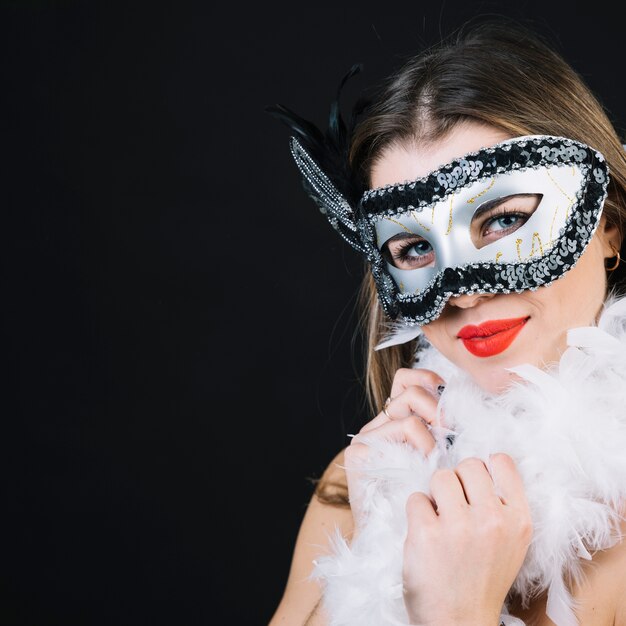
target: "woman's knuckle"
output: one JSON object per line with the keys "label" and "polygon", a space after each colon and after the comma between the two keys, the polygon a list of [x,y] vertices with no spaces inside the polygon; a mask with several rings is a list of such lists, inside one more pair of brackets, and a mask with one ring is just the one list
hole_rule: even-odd
{"label": "woman's knuckle", "polygon": [[435,387],[442,383],[443,379],[437,374],[433,371],[424,369],[420,371],[422,371],[424,377],[430,385]]}
{"label": "woman's knuckle", "polygon": [[414,416],[409,416],[403,420],[403,425],[405,429],[409,434],[416,435],[420,435],[423,431],[423,425],[420,419]]}
{"label": "woman's knuckle", "polygon": [[415,491],[408,496],[406,504],[407,508],[412,508],[417,506],[422,503],[423,500],[428,497],[424,492]]}
{"label": "woman's knuckle", "polygon": [[424,386],[420,385],[415,385],[407,389],[410,394],[410,398],[413,402],[418,403],[422,403],[426,400],[431,400],[433,396],[429,392]]}
{"label": "woman's knuckle", "polygon": [[409,402],[413,402],[418,399],[419,399],[420,395],[421,388],[415,385],[410,385],[405,389],[404,393],[406,398]]}
{"label": "woman's knuckle", "polygon": [[405,381],[415,381],[414,384],[423,385],[424,383],[435,387],[441,383],[442,379],[438,374],[431,370],[423,368],[418,368],[402,367],[397,369],[394,375],[394,381],[397,380],[400,382]]}
{"label": "woman's knuckle", "polygon": [[468,457],[459,462],[456,469],[460,469],[483,468],[484,464],[482,460],[477,457]]}
{"label": "woman's knuckle", "polygon": [[491,455],[491,461],[500,464],[507,465],[511,467],[514,466],[514,462],[512,458],[509,454],[502,452],[498,452]]}
{"label": "woman's knuckle", "polygon": [[402,368],[397,369],[394,375],[394,383],[396,380],[400,381],[405,380],[409,375],[413,371],[409,368],[402,367]]}
{"label": "woman's knuckle", "polygon": [[431,477],[431,485],[437,486],[447,482],[454,473],[453,471],[447,468],[439,468],[434,471]]}

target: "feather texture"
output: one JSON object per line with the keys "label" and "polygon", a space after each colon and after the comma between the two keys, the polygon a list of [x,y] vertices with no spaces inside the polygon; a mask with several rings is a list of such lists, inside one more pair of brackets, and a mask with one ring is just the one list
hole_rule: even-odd
{"label": "feather texture", "polygon": [[364,191],[365,187],[351,167],[349,161],[349,152],[352,135],[357,119],[367,105],[367,99],[359,98],[352,109],[347,124],[343,119],[340,106],[340,95],[347,81],[362,70],[362,64],[354,64],[343,77],[337,90],[336,98],[331,104],[327,129],[323,132],[312,123],[281,104],[266,107],[265,111],[281,120],[291,129],[290,147],[293,158],[301,173],[303,186],[306,192],[314,201],[333,227],[353,248],[366,255],[365,249],[359,235],[355,218],[356,208]]}
{"label": "feather texture", "polygon": [[421,327],[416,325],[409,325],[402,322],[394,322],[391,325],[386,335],[374,348],[376,350],[384,349],[384,348],[409,342],[418,337],[422,334]]}
{"label": "feather texture", "polygon": [[[371,453],[361,473],[367,482],[357,538],[350,546],[340,537],[335,537],[334,546],[341,548],[318,559],[312,577],[322,583],[324,604],[332,626],[378,626],[408,623],[402,599],[402,547],[406,532],[405,503],[411,491],[429,492],[430,475],[438,467],[455,467],[462,459],[476,455],[488,464],[489,454],[503,451],[514,458],[525,486],[533,522],[533,539],[512,588],[526,606],[541,592],[547,592],[547,615],[558,626],[577,626],[576,605],[568,584],[582,580],[582,563],[596,551],[609,548],[621,540],[620,525],[626,489],[626,298],[608,300],[596,326],[571,330],[568,334],[568,347],[558,362],[543,370],[527,364],[510,369],[519,379],[501,395],[488,394],[431,346],[421,350],[418,366],[436,370],[447,382],[439,404],[456,436],[451,447],[443,446],[443,433],[432,432],[439,443],[429,458],[402,443],[377,441],[370,436]],[[501,617],[506,625],[523,623],[509,614],[505,604]]]}
{"label": "feather texture", "polygon": [[363,70],[363,64],[355,63],[342,78],[336,92],[335,99],[331,102],[327,129],[323,131],[313,124],[282,104],[269,105],[264,110],[288,126],[298,141],[347,202],[354,210],[364,191],[364,186],[350,168],[348,156],[352,134],[356,122],[368,104],[367,98],[359,98],[351,110],[347,122],[343,119],[340,102],[341,94],[348,80]]}

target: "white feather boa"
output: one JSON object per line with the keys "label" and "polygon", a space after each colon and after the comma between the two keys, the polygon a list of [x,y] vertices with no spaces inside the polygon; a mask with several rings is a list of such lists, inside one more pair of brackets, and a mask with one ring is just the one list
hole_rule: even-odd
{"label": "white feather boa", "polygon": [[[449,424],[452,419],[455,436],[454,445],[446,447],[445,433],[437,433],[438,445],[427,458],[406,444],[370,439],[372,449],[363,486],[366,494],[357,537],[349,546],[337,530],[331,538],[331,551],[317,560],[311,577],[323,585],[323,602],[332,626],[363,626],[404,625],[409,624],[402,596],[402,548],[407,528],[404,506],[410,493],[417,491],[429,492],[430,477],[437,467],[455,467],[461,459],[475,455],[488,463],[490,453],[501,451],[513,456],[524,482],[533,520],[533,539],[524,562],[512,588],[526,602],[547,589],[547,615],[558,626],[577,626],[575,607],[567,581],[580,579],[582,559],[590,559],[593,551],[605,549],[619,541],[620,507],[626,495],[626,299],[611,298],[606,303],[597,325],[569,330],[568,345],[559,362],[543,370],[525,364],[511,369],[523,379],[499,395],[489,395],[430,346],[420,352],[418,366],[437,371],[447,382],[439,403]],[[506,604],[501,611],[504,624],[524,624],[508,614]]]}

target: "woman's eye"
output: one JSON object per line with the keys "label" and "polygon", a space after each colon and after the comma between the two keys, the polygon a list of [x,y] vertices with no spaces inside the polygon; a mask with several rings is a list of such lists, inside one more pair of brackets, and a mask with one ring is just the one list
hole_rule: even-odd
{"label": "woman's eye", "polygon": [[488,221],[485,233],[510,229],[515,226],[519,227],[528,216],[524,216],[517,214],[508,214],[495,217]]}
{"label": "woman's eye", "polygon": [[431,244],[426,239],[412,239],[408,240],[400,239],[388,242],[383,251],[387,259],[391,264],[400,269],[414,269],[431,265],[434,261],[435,254]]}
{"label": "woman's eye", "polygon": [[473,243],[477,249],[484,247],[515,232],[529,220],[537,209],[543,196],[539,194],[516,194],[488,201],[478,208],[473,217],[470,226],[470,235]]}
{"label": "woman's eye", "polygon": [[428,253],[433,249],[429,242],[425,240],[421,240],[409,248],[406,253],[409,256],[421,256]]}

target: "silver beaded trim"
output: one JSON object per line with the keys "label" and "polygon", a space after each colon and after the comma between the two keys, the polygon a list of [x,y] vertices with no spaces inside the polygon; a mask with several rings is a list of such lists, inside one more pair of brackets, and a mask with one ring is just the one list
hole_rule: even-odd
{"label": "silver beaded trim", "polygon": [[290,137],[290,144],[291,154],[303,177],[309,184],[312,196],[321,211],[327,218],[335,230],[352,246],[361,252],[364,252],[363,246],[357,235],[357,229],[352,208],[345,198],[298,141],[295,137]]}

